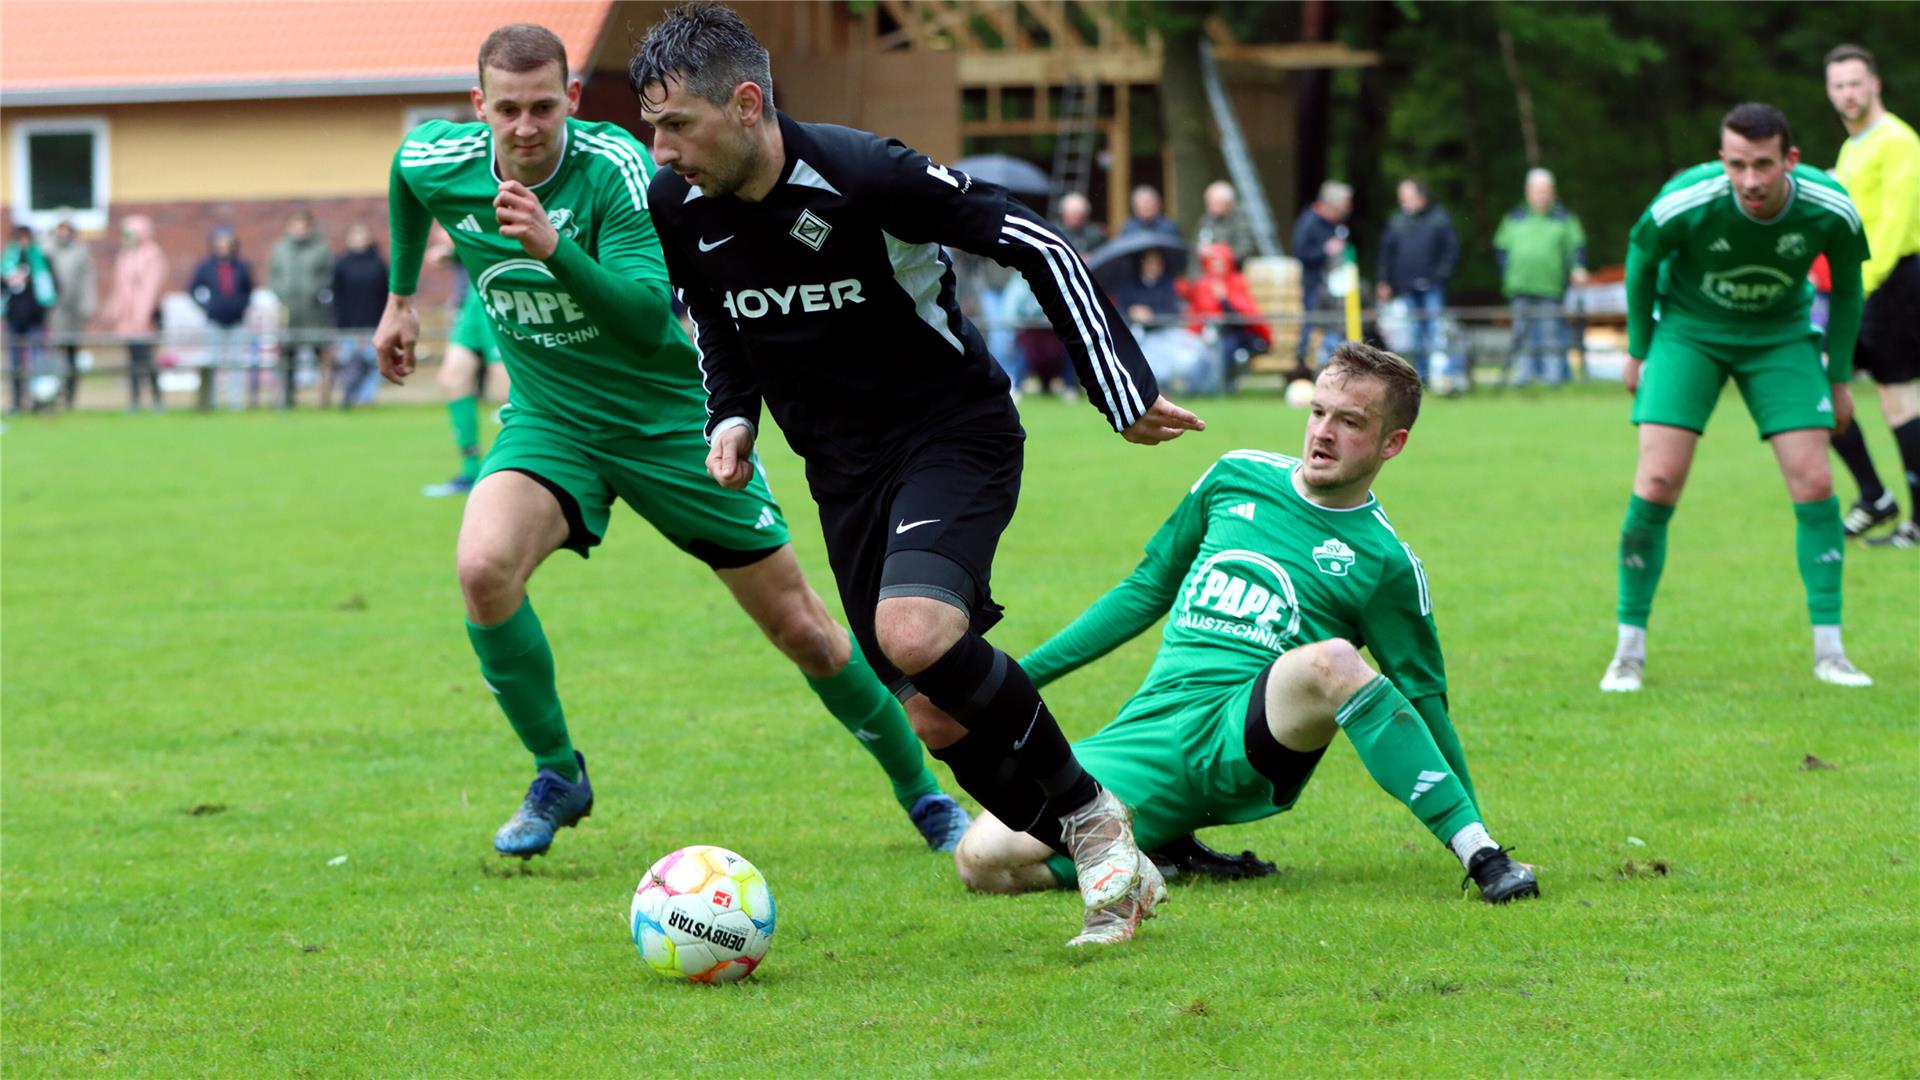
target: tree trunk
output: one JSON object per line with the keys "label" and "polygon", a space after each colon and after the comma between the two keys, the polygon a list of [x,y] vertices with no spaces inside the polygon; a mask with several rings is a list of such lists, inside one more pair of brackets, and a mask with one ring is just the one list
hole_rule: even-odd
{"label": "tree trunk", "polygon": [[1172,195],[1164,212],[1184,228],[1197,221],[1202,213],[1204,187],[1220,173],[1217,149],[1214,144],[1200,58],[1201,28],[1195,26],[1166,29],[1163,33],[1163,70],[1159,96],[1163,132],[1172,159]]}
{"label": "tree trunk", "polygon": [[1535,121],[1532,96],[1519,65],[1512,35],[1501,15],[1496,13],[1497,37],[1505,71],[1516,101],[1524,150],[1529,168],[1541,165],[1541,154]]}

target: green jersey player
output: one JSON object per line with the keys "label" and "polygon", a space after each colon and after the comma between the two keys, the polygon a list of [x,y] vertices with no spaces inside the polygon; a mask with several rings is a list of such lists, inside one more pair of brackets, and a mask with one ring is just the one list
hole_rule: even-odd
{"label": "green jersey player", "polygon": [[[1167,617],[1158,654],[1143,683],[1110,724],[1073,747],[1077,757],[1133,810],[1135,836],[1146,851],[1199,827],[1256,820],[1291,809],[1337,730],[1344,730],[1373,778],[1455,853],[1490,902],[1538,894],[1534,874],[1505,855],[1488,834],[1447,708],[1447,684],[1425,571],[1369,491],[1383,464],[1403,450],[1422,395],[1418,374],[1400,357],[1356,342],[1339,347],[1317,380],[1302,459],[1251,449],[1227,453],[1203,474],[1149,543],[1135,572],[1020,663],[1041,686],[1094,660]],[[1036,809],[1032,821],[1006,822],[984,813],[966,834],[957,853],[958,872],[971,888],[1008,892],[1072,882],[1073,865],[1059,854],[1058,827]],[[1145,892],[1114,908],[1095,932],[1121,940],[1151,911],[1160,894]]]}
{"label": "green jersey player", "polygon": [[419,322],[411,301],[432,219],[443,224],[480,297],[513,380],[512,399],[465,508],[456,554],[469,636],[485,681],[536,764],[537,774],[521,807],[494,837],[502,855],[529,857],[547,851],[556,829],[577,823],[593,806],[584,760],[573,748],[557,691],[553,656],[525,588],[536,566],[562,547],[586,556],[604,534],[617,496],[683,550],[707,563],[772,642],[801,669],[824,704],[885,767],[898,798],[931,846],[949,851],[968,820],[957,802],[940,792],[902,710],[802,576],[782,515],[760,475],[740,491],[717,488],[705,475],[704,402],[695,352],[670,307],[667,273],[645,199],[654,164],[641,144],[617,126],[574,120],[581,84],[569,78],[564,47],[552,31],[514,24],[491,34],[479,52],[480,85],[471,92],[479,124],[427,123],[412,131],[396,156],[391,173],[392,294],[374,342],[383,374],[397,383],[412,373]]}
{"label": "green jersey player", "polygon": [[[1846,658],[1841,639],[1843,529],[1828,459],[1831,430],[1849,424],[1854,408],[1848,384],[1862,315],[1862,264],[1869,252],[1860,218],[1843,187],[1822,172],[1800,164],[1785,117],[1769,105],[1739,104],[1722,120],[1720,160],[1687,169],[1668,182],[1631,231],[1627,268],[1629,338],[1626,383],[1635,396],[1631,419],[1639,428],[1639,457],[1619,548],[1616,652],[1601,681],[1602,691],[1638,691],[1642,685],[1648,618],[1664,561],[1667,526],[1686,480],[1698,440],[1728,378],[1737,384],[1762,438],[1771,443],[1794,507],[1798,563],[1813,627],[1815,676],[1843,687],[1872,685]],[[1824,252],[1833,275],[1824,369],[1818,333],[1810,321],[1809,267]]]}

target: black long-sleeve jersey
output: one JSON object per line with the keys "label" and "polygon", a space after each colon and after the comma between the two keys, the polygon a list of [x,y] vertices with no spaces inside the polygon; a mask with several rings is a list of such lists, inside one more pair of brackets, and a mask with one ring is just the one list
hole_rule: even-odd
{"label": "black long-sleeve jersey", "polygon": [[900,142],[845,127],[800,123],[780,114],[785,163],[778,185],[760,202],[706,195],[666,168],[650,182],[649,203],[671,277],[694,321],[708,403],[707,435],[735,417],[757,425],[763,398],[817,484],[858,486],[933,433],[955,429],[1019,431],[1006,377],[956,303],[954,271],[942,245],[983,255],[1023,272],[1071,357],[1090,400],[1119,431],[1140,417],[1158,396],[1157,384],[1135,342],[1066,239],[1000,188],[936,164]]}

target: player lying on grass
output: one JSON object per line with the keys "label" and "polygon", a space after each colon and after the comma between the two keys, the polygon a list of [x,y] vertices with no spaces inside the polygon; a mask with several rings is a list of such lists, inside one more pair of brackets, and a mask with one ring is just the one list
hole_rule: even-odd
{"label": "player lying on grass", "polygon": [[[1497,903],[1538,894],[1535,876],[1496,845],[1485,827],[1458,738],[1448,716],[1444,667],[1423,566],[1395,532],[1369,489],[1380,468],[1404,449],[1422,397],[1420,379],[1408,362],[1384,350],[1349,342],[1337,350],[1317,380],[1302,459],[1256,450],[1229,451],[1204,473],[1150,542],[1136,571],[1021,662],[1040,686],[1099,658],[1168,616],[1160,648],[1145,681],[1110,724],[1073,746],[1081,761],[1133,809],[1135,834],[1144,850],[1199,827],[1253,821],[1291,809],[1336,732],[1344,730],[1371,776],[1455,853],[1486,900]],[[1059,828],[1034,808],[1014,821],[984,813],[968,830],[955,857],[960,875],[970,888],[1003,893],[1072,883],[1073,865],[1060,856]],[[1149,889],[1110,910],[1090,941],[1124,941],[1165,892]]]}
{"label": "player lying on grass", "polygon": [[522,23],[492,33],[479,51],[480,85],[471,92],[480,123],[430,121],[412,132],[394,159],[390,182],[391,296],[374,341],[383,375],[398,383],[413,371],[419,320],[411,304],[432,219],[444,225],[482,298],[513,382],[511,403],[466,504],[456,555],[469,636],[486,683],[538,769],[522,805],[494,836],[500,855],[528,857],[547,851],[558,828],[575,824],[593,808],[592,788],[561,709],[552,651],[526,592],[529,578],[548,556],[565,547],[585,558],[605,533],[614,499],[623,500],[679,548],[708,564],[766,636],[799,668],[820,700],[884,767],[898,799],[930,846],[950,851],[968,817],[929,772],[904,712],[806,581],[789,543],[786,522],[760,474],[736,491],[715,486],[704,471],[706,412],[695,352],[670,307],[666,269],[645,199],[654,164],[642,146],[616,124],[577,121],[580,82],[569,79],[564,46],[550,30]]}

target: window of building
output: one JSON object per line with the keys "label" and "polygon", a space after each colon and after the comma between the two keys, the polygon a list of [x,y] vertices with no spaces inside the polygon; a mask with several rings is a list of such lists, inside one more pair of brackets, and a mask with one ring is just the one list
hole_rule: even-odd
{"label": "window of building", "polygon": [[106,226],[110,191],[107,120],[100,118],[64,118],[56,120],[21,120],[13,126],[12,164],[13,219],[28,222],[40,230],[56,224],[63,210],[70,211],[76,227],[85,230],[99,230]]}
{"label": "window of building", "polygon": [[430,120],[444,120],[460,123],[472,122],[475,118],[474,112],[469,102],[458,102],[447,104],[440,104],[408,107],[404,114],[404,131],[410,132],[419,125]]}

